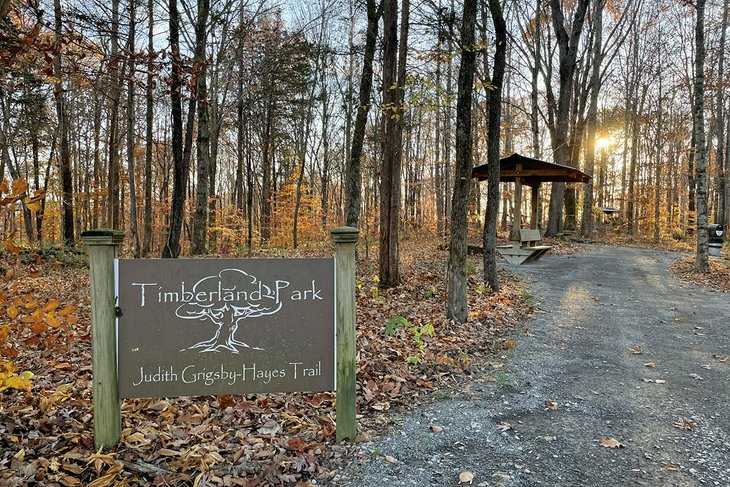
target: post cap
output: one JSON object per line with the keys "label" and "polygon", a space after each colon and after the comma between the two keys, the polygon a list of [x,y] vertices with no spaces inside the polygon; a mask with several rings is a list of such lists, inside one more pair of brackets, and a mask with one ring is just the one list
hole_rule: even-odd
{"label": "post cap", "polygon": [[98,245],[119,245],[123,242],[125,234],[121,231],[110,229],[105,229],[101,228],[99,229],[95,229],[83,232],[81,236],[83,243],[89,246]]}
{"label": "post cap", "polygon": [[345,226],[330,229],[331,238],[334,243],[356,243],[358,239],[359,235],[359,229],[353,227]]}

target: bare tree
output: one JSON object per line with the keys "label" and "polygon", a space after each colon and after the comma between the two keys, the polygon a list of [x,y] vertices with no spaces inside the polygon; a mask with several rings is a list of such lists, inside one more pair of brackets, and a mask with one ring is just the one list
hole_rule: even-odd
{"label": "bare tree", "polygon": [[485,212],[483,239],[484,253],[484,280],[489,286],[493,292],[499,291],[499,282],[496,265],[497,221],[499,205],[500,153],[500,136],[502,89],[506,64],[507,34],[507,29],[499,0],[489,0],[489,5],[496,36],[493,70],[493,74],[489,84],[488,99],[489,106],[488,121],[487,158],[488,163],[487,192],[487,206]]}
{"label": "bare tree", "polygon": [[380,240],[379,273],[380,285],[386,287],[396,286],[400,283],[398,239],[400,225],[402,136],[404,107],[403,103],[404,97],[410,2],[409,0],[403,0],[400,30],[400,39],[398,39],[398,0],[383,0],[384,39],[383,44],[383,108],[384,116],[383,155],[380,184]]}
{"label": "bare tree", "polygon": [[461,323],[465,323],[468,317],[466,260],[467,252],[467,220],[469,193],[471,186],[471,173],[473,165],[472,154],[472,107],[474,76],[476,67],[475,29],[478,0],[465,0],[461,30],[461,58],[459,72],[456,129],[456,156],[454,189],[451,208],[450,247],[448,267],[448,294],[447,317]]}
{"label": "bare tree", "polygon": [[[566,29],[564,13],[560,0],[550,0],[551,13],[559,51],[559,91],[552,144],[554,161],[563,164],[569,160],[569,154],[568,137],[570,121],[569,111],[573,95],[574,76],[579,45],[587,10],[590,0],[578,0],[571,25],[570,32]],[[549,217],[546,235],[554,235],[559,232],[562,222],[565,183],[553,183],[551,192]]]}
{"label": "bare tree", "polygon": [[377,42],[380,11],[374,0],[366,0],[367,18],[367,25],[366,38],[359,92],[359,100],[352,140],[352,146],[345,176],[345,187],[346,203],[345,207],[346,225],[358,228],[361,203],[361,164],[367,119],[371,103],[371,97],[373,73],[373,63]]}
{"label": "bare tree", "polygon": [[147,8],[148,12],[148,31],[146,92],[145,95],[146,109],[145,113],[146,133],[145,164],[144,201],[145,201],[144,214],[144,238],[142,248],[142,255],[150,255],[152,244],[152,226],[153,222],[152,201],[153,196],[152,191],[152,164],[154,143],[153,138],[153,121],[154,115],[153,111],[154,55],[154,0],[148,0]]}
{"label": "bare tree", "polygon": [[194,66],[196,78],[195,95],[197,102],[198,121],[196,146],[197,174],[195,209],[191,247],[191,253],[196,254],[205,253],[208,224],[208,211],[209,183],[211,159],[210,154],[210,128],[207,77],[208,71],[207,67],[206,52],[208,21],[210,10],[210,0],[199,0],[197,5],[196,44],[194,58]]}
{"label": "bare tree", "polygon": [[170,44],[172,65],[170,83],[172,122],[172,130],[173,180],[173,191],[168,239],[162,251],[162,258],[176,258],[180,252],[180,238],[184,217],[188,168],[183,152],[182,98],[181,90],[182,86],[182,62],[179,45],[179,14],[176,0],[169,0],[169,12]]}
{"label": "bare tree", "polygon": [[54,87],[54,95],[56,102],[56,110],[59,126],[60,141],[59,146],[61,183],[62,189],[63,225],[63,236],[64,242],[68,247],[74,244],[73,192],[69,144],[67,107],[64,89],[62,85],[62,52],[63,48],[62,39],[62,13],[60,0],[54,0],[55,30],[55,44],[54,73],[56,80]]}
{"label": "bare tree", "polygon": [[702,272],[708,269],[707,186],[707,168],[704,125],[705,59],[705,28],[704,24],[705,8],[705,0],[697,0],[696,5],[695,50],[695,74],[694,85],[693,130],[695,141],[695,162],[696,178],[697,240],[695,270]]}
{"label": "bare tree", "polygon": [[[597,120],[598,97],[601,83],[602,45],[602,23],[604,0],[593,0],[593,50],[592,69],[590,85],[591,94],[587,117],[587,131],[585,171],[589,176],[593,177],[595,154],[596,124]],[[584,201],[581,226],[581,235],[590,236],[592,232],[593,220],[593,181],[584,184]]]}
{"label": "bare tree", "polygon": [[120,209],[120,174],[119,147],[120,143],[119,124],[119,108],[122,90],[122,74],[121,57],[119,51],[119,0],[112,0],[111,45],[109,64],[111,79],[111,85],[109,91],[110,103],[109,130],[107,191],[107,223],[111,229],[119,229],[121,220]]}
{"label": "bare tree", "polygon": [[130,22],[128,44],[128,50],[127,101],[127,152],[128,178],[130,197],[130,236],[132,240],[134,256],[137,258],[141,257],[141,249],[138,228],[137,200],[136,193],[135,148],[135,78],[136,74],[135,41],[137,0],[130,0]]}

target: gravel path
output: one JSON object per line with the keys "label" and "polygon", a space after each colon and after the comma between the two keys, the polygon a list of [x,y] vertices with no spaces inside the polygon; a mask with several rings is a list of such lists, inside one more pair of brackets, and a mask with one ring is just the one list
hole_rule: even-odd
{"label": "gravel path", "polygon": [[[476,381],[469,392],[433,403],[397,418],[398,426],[377,442],[361,444],[353,464],[339,473],[333,483],[346,486],[450,486],[459,484],[459,474],[467,470],[474,474],[472,486],[619,486],[627,485],[672,486],[717,485],[730,487],[730,361],[720,361],[730,353],[730,295],[689,286],[671,277],[667,267],[678,254],[636,249],[593,246],[584,254],[547,257],[519,268],[540,310],[526,324],[528,333],[516,339],[518,345],[495,370],[485,371],[497,381]],[[600,447],[599,440],[612,437],[625,446],[619,449]],[[682,429],[674,425],[684,417],[694,429]],[[640,346],[644,354],[631,354],[629,348]],[[429,425],[441,426],[444,431],[433,433]],[[384,456],[391,455],[398,463],[387,463]],[[546,401],[555,402],[557,409],[547,408]],[[499,425],[514,428],[501,432]]]}

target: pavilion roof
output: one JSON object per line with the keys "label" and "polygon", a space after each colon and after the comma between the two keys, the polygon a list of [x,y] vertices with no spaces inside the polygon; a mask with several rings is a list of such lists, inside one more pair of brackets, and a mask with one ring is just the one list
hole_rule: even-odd
{"label": "pavilion roof", "polygon": [[[514,182],[516,177],[521,177],[521,183],[530,186],[538,186],[543,182],[578,182],[587,183],[592,178],[574,167],[528,157],[515,153],[507,157],[500,159],[500,182]],[[487,179],[488,164],[483,164],[473,168],[471,176],[481,181]],[[521,164],[521,169],[516,168]]]}

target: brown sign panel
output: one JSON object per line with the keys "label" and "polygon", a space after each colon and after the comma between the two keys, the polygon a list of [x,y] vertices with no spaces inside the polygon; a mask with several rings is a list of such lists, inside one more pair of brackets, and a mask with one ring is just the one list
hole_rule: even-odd
{"label": "brown sign panel", "polygon": [[329,259],[136,259],[118,261],[118,372],[121,397],[162,397],[270,392],[329,391],[335,389],[334,261]]}

